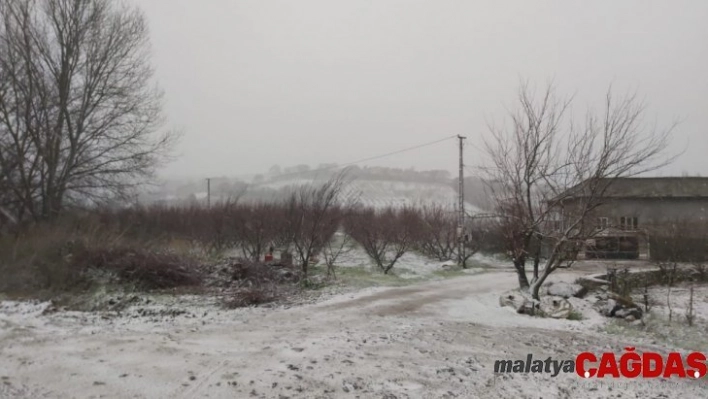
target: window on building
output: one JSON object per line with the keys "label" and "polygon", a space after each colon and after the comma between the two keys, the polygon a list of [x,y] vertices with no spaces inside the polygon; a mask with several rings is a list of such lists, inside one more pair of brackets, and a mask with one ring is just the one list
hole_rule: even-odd
{"label": "window on building", "polygon": [[597,221],[597,224],[598,228],[603,229],[607,229],[609,226],[610,228],[609,222],[609,218],[605,217],[599,217]]}
{"label": "window on building", "polygon": [[638,227],[638,218],[636,217],[620,217],[619,224],[621,229],[626,230],[636,230]]}
{"label": "window on building", "polygon": [[551,231],[555,232],[559,231],[563,228],[562,217],[561,213],[559,212],[551,212],[549,215],[549,220],[548,224]]}

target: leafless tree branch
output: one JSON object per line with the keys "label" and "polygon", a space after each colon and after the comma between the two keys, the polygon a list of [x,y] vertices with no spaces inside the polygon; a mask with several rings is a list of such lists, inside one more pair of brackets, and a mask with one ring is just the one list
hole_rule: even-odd
{"label": "leafless tree branch", "polygon": [[[520,287],[529,289],[537,300],[540,286],[562,263],[574,261],[579,247],[586,239],[594,237],[600,230],[593,221],[592,212],[606,201],[606,191],[616,179],[651,171],[670,163],[674,158],[666,156],[665,150],[675,125],[660,131],[645,125],[643,116],[646,106],[632,93],[615,100],[611,86],[607,92],[602,113],[588,112],[582,127],[578,127],[570,115],[571,100],[557,97],[554,85],[550,83],[539,96],[526,84],[522,84],[518,94],[518,111],[510,112],[511,127],[501,128],[490,126],[490,137],[484,144],[492,162],[483,169],[496,203],[499,227],[518,275]],[[533,274],[530,282],[526,274],[527,261],[533,262]],[[544,247],[547,254],[542,258]]]}

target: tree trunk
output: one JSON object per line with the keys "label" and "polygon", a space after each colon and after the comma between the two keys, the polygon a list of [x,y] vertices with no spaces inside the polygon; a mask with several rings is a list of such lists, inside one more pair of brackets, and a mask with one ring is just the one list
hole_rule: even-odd
{"label": "tree trunk", "polygon": [[308,275],[309,259],[309,257],[307,257],[303,260],[302,267],[301,265],[303,275],[303,279],[307,279]]}
{"label": "tree trunk", "polygon": [[542,286],[542,280],[540,279],[532,283],[529,289],[530,292],[534,300],[539,300],[540,302],[540,295],[539,295],[541,284]]}
{"label": "tree trunk", "polygon": [[43,204],[42,218],[45,220],[54,220],[58,216],[60,212],[62,207],[63,193],[53,188],[48,191],[43,200]]}
{"label": "tree trunk", "polygon": [[550,264],[547,263],[543,270],[543,272],[538,279],[534,279],[535,281],[531,284],[530,291],[532,295],[532,298],[536,300],[540,300],[539,292],[541,287],[547,278],[555,268]]}
{"label": "tree trunk", "polygon": [[528,289],[529,287],[529,282],[525,272],[525,261],[521,260],[515,260],[514,262],[514,266],[516,270],[518,278],[520,288],[523,289]]}
{"label": "tree trunk", "polygon": [[538,254],[534,257],[533,274],[533,281],[538,280],[539,276],[539,271],[540,257]]}

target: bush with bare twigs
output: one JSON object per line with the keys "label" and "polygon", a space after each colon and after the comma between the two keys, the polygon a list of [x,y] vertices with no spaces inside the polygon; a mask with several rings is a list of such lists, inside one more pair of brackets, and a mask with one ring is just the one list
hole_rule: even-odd
{"label": "bush with bare twigs", "polygon": [[235,308],[259,305],[275,302],[280,298],[278,289],[276,289],[260,286],[256,287],[249,287],[236,292],[225,301],[224,306],[231,309]]}
{"label": "bush with bare twigs", "polygon": [[133,283],[146,290],[196,286],[200,285],[202,279],[197,270],[195,262],[183,256],[154,252],[139,248],[120,248],[108,249],[102,248],[100,249],[85,249],[77,251],[70,261],[71,267],[81,271],[86,271],[92,269],[111,272],[115,273],[122,282]]}
{"label": "bush with bare twigs", "polygon": [[225,306],[231,308],[262,304],[275,301],[282,298],[288,292],[295,290],[300,279],[300,271],[288,266],[271,265],[246,259],[240,259],[230,265],[233,280],[237,283],[238,288],[225,299]]}

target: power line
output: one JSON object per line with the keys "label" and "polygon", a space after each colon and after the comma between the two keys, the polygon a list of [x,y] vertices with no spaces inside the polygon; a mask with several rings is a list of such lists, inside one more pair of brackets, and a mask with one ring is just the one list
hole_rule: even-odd
{"label": "power line", "polygon": [[[278,175],[277,178],[296,176],[298,175],[315,173],[328,170],[341,168],[369,161],[388,157],[394,155],[437,144],[441,142],[457,138],[457,135],[453,135],[444,138],[395,151],[379,155],[369,157],[354,161],[316,169],[298,172],[294,172]],[[253,184],[252,187],[267,184],[267,182],[257,184]]]}
{"label": "power line", "polygon": [[365,162],[386,157],[413,150],[429,146],[445,141],[450,140],[457,137],[457,135],[453,135],[448,137],[430,142],[411,147],[396,151],[384,154],[363,159],[356,161],[343,164],[338,167],[344,167],[352,165],[363,162]]}
{"label": "power line", "polygon": [[466,141],[465,144],[465,146],[469,145],[473,147],[477,150],[481,152],[481,153],[485,153],[486,151],[486,150],[477,145],[471,141]]}

